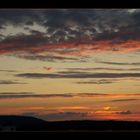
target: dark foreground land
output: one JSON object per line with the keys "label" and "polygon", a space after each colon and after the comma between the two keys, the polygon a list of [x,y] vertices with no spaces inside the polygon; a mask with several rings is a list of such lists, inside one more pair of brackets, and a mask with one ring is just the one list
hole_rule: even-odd
{"label": "dark foreground land", "polygon": [[32,132],[36,131],[41,132],[140,132],[140,122],[132,121],[134,122],[126,121],[89,121],[85,120],[79,121],[65,121],[53,122],[49,122],[39,119],[33,117],[21,116],[0,116],[0,131],[3,132],[7,131],[14,132]]}

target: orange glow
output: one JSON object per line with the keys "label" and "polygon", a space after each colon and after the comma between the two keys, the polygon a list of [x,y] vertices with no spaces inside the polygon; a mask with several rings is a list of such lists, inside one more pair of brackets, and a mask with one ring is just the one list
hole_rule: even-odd
{"label": "orange glow", "polygon": [[[7,43],[1,43],[0,50],[0,54],[7,54],[15,52],[31,52],[49,54],[49,53],[54,54],[56,54],[60,56],[66,56],[68,55],[73,56],[88,55],[96,53],[94,52],[109,51],[114,51],[115,48],[115,52],[119,52],[126,53],[135,51],[139,49],[140,49],[140,41],[138,40],[127,40],[126,42],[120,43],[113,43],[112,40],[103,40],[99,41],[96,40],[92,41],[91,43],[91,41],[87,43],[87,40],[85,43],[81,42],[69,42],[63,43],[51,44],[47,44],[41,45],[37,47],[33,46],[29,46],[25,48],[26,47],[14,47],[17,46],[17,42],[13,42],[9,44]],[[59,51],[57,52],[58,49],[76,49],[72,51],[70,51],[62,54],[60,53],[59,55]],[[13,51],[8,51],[11,50],[12,50],[13,48]],[[54,51],[51,50],[53,49]]]}
{"label": "orange glow", "polygon": [[111,107],[109,106],[107,106],[103,108],[106,112],[107,111],[111,109]]}

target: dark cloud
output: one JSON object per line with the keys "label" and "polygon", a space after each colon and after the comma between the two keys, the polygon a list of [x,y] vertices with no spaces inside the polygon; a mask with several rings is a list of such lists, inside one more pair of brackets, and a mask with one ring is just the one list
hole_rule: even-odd
{"label": "dark cloud", "polygon": [[[134,66],[140,65],[140,62],[131,62],[131,63],[130,62],[128,63],[128,62],[109,62],[109,61],[96,61],[97,63],[102,63],[102,64],[109,64],[109,65],[134,65]],[[132,70],[136,70],[136,68],[132,69]],[[131,70],[131,69],[130,69]]]}
{"label": "dark cloud", "polygon": [[10,98],[46,98],[44,97],[48,98],[63,97],[65,98],[66,97],[72,97],[75,95],[69,94],[38,94],[30,92],[2,92],[4,93],[0,93],[0,99],[4,99],[8,98],[12,99]]}
{"label": "dark cloud", "polygon": [[114,100],[110,100],[113,102],[123,102],[136,101],[140,99],[116,99]]}
{"label": "dark cloud", "polygon": [[[3,26],[8,24],[9,25],[11,24],[17,26],[26,25],[30,26],[34,24],[32,23],[37,23],[42,26],[46,27],[46,30],[47,28],[50,36],[51,34],[51,38],[54,42],[57,40],[63,41],[67,35],[67,38],[71,39],[72,34],[73,35],[75,36],[82,35],[81,33],[83,32],[85,27],[89,27],[87,25],[91,24],[91,18],[94,18],[95,20],[96,15],[96,11],[92,10],[73,10],[75,9],[69,10],[58,9],[52,10],[46,9],[40,10],[34,9],[36,10],[1,10],[0,13],[0,25]],[[70,27],[74,27],[72,26],[78,26],[78,31],[73,33]],[[61,32],[60,30],[61,28]]]}
{"label": "dark cloud", "polygon": [[31,112],[25,112],[20,115],[27,116],[36,116],[37,117],[39,115],[38,112],[33,112],[29,111]]}
{"label": "dark cloud", "polygon": [[[64,24],[68,21],[71,22],[69,21],[73,21],[76,23],[74,24],[79,24],[86,25],[90,23],[89,19],[90,17],[95,19],[96,13],[95,14],[96,10],[86,9],[87,10],[80,9],[82,10],[75,9],[69,10],[65,9],[67,10],[61,10],[57,9],[59,10],[50,10],[44,11],[44,16],[45,14],[47,18],[48,16],[49,22],[48,20],[47,25],[55,27],[61,26],[62,27],[68,26],[69,22],[68,24]],[[88,20],[83,20],[86,19]],[[56,21],[58,22],[55,22]]]}
{"label": "dark cloud", "polygon": [[15,54],[17,55],[13,55],[19,58],[22,58],[32,60],[39,60],[44,61],[57,62],[59,60],[63,61],[61,62],[70,61],[78,61],[78,58],[67,57],[54,55],[47,55],[43,56],[45,55],[33,54]]}
{"label": "dark cloud", "polygon": [[57,94],[53,94],[47,93],[49,94],[44,93],[40,94],[42,93],[25,92],[0,92],[0,99],[11,99],[26,98],[58,98],[56,97],[61,98],[66,98],[81,97],[109,97],[122,96],[127,97],[131,96],[135,97],[140,96],[140,94],[115,94],[99,93],[71,93]]}
{"label": "dark cloud", "polygon": [[41,73],[24,73],[14,75],[17,77],[34,78],[39,78],[37,79],[44,78],[118,78],[133,77],[140,77],[140,73],[96,73],[80,72],[68,72],[64,73],[60,72],[58,73],[51,74]]}
{"label": "dark cloud", "polygon": [[[40,24],[50,28],[55,29],[74,26],[76,25],[82,28],[91,27],[97,26],[103,30],[101,31],[111,31],[106,27],[110,27],[113,31],[112,27],[116,28],[127,27],[131,25],[136,25],[136,21],[138,24],[139,14],[139,10],[137,10],[133,13],[128,12],[128,10],[126,9],[78,9],[30,9],[7,9],[9,10],[5,9],[0,11],[0,14],[1,24],[6,22],[17,25],[23,23],[28,25],[32,25],[32,21],[37,22],[41,23]],[[103,20],[102,21],[102,22],[99,21]]]}
{"label": "dark cloud", "polygon": [[112,44],[116,43],[120,44],[118,43],[122,43],[128,40],[139,40],[139,39],[140,34],[139,31],[126,31],[128,30],[124,31],[122,30],[118,32],[110,32],[112,33],[108,32],[105,32],[96,36],[96,40],[112,40]]}
{"label": "dark cloud", "polygon": [[116,82],[116,81],[109,80],[103,79],[101,80],[100,80],[92,81],[94,80],[90,81],[81,81],[75,83],[79,84],[110,84]]}
{"label": "dark cloud", "polygon": [[[134,28],[137,28],[138,30],[138,23],[136,27],[136,22],[138,22],[139,16],[139,11],[137,10],[133,13],[130,14],[127,10],[119,9],[106,9],[108,10],[100,9],[85,9],[87,10],[79,9],[80,10],[74,9],[69,10],[65,9],[67,10],[50,10],[44,11],[44,16],[47,20],[48,19],[44,24],[44,25],[53,29],[56,29],[61,28],[61,29],[65,28],[65,30],[70,27],[73,26],[78,26],[79,30],[78,29],[78,33],[75,32],[76,37],[77,36],[81,34],[77,34],[80,33],[82,33],[87,30],[92,30],[92,31],[95,35],[100,29],[100,32],[108,34],[110,33],[111,34],[110,36],[113,36],[114,33],[116,37],[118,36],[118,33],[115,34],[115,29],[126,31],[130,31]],[[105,35],[104,38],[102,37],[103,39],[107,37]],[[125,37],[125,35],[121,36],[124,37]],[[110,37],[108,38],[111,39]]]}
{"label": "dark cloud", "polygon": [[44,48],[38,48],[41,44],[42,45],[47,42],[47,40],[45,36],[44,38],[44,34],[38,33],[39,34],[26,35],[22,34],[15,36],[10,36],[0,42],[1,46],[0,47],[0,53],[5,53],[6,51],[6,53],[10,52],[14,53],[13,52],[21,51],[20,52],[24,51],[31,52],[31,53],[35,51],[37,49],[38,49],[38,53],[39,52],[43,50],[40,50]]}
{"label": "dark cloud", "polygon": [[25,9],[27,10],[23,9],[21,10],[15,9],[4,9],[0,10],[0,25],[4,25],[11,24],[15,26],[20,26],[26,24],[24,25],[28,24],[26,25],[31,25],[32,20],[33,21],[37,21],[36,22],[40,20],[41,20],[40,14],[40,10],[33,10]]}
{"label": "dark cloud", "polygon": [[79,93],[78,95],[78,93],[75,95],[82,97],[94,97],[98,96],[96,97],[101,96],[110,96],[110,94],[102,93]]}
{"label": "dark cloud", "polygon": [[30,92],[2,92],[0,93],[0,97],[1,99],[10,98],[53,98],[60,97],[65,98],[80,97],[87,97],[92,96],[90,97],[94,96],[92,97],[97,96],[108,96],[108,94],[100,93],[73,93],[57,94],[38,94]]}
{"label": "dark cloud", "polygon": [[77,120],[86,119],[87,115],[87,113],[85,112],[58,112],[56,113],[52,113],[44,115],[42,115],[42,118],[49,121],[57,121],[60,120],[58,121],[65,120]]}
{"label": "dark cloud", "polygon": [[[96,120],[97,119],[98,121],[99,113],[97,117],[97,113],[92,111],[90,112],[78,112],[70,111],[72,112],[66,111],[65,112],[61,111],[62,112],[55,110],[55,112],[53,113],[48,113],[44,112],[46,111],[46,109],[43,113],[30,111],[31,112],[26,112],[22,113],[22,115],[29,116],[33,116],[43,119],[47,121],[59,121],[74,120],[92,120],[92,119]],[[133,113],[129,110],[125,110],[127,111],[116,111],[112,112],[112,115],[116,114],[121,115],[130,115]],[[104,115],[102,111],[100,111],[100,115]],[[107,113],[106,115],[108,115]]]}
{"label": "dark cloud", "polygon": [[[79,57],[83,55],[86,51],[90,54],[94,53],[99,50],[112,51],[119,51],[128,50],[133,47],[135,51],[140,50],[139,44],[140,30],[139,23],[140,11],[136,10],[133,12],[129,12],[128,9],[65,9],[29,9],[18,10],[18,9],[9,10],[4,9],[0,11],[0,29],[5,31],[7,27],[11,25],[22,27],[25,31],[29,31],[30,34],[26,34],[20,33],[12,35],[7,35],[3,37],[4,34],[0,33],[0,54],[13,54],[22,58],[34,60],[52,61],[57,60],[66,60],[77,61],[77,58],[68,58],[64,56],[68,55]],[[30,28],[37,24],[39,26],[44,28],[44,32],[40,30],[38,26],[34,29]],[[26,53],[23,57],[22,53]],[[39,54],[44,52],[44,55]]]}
{"label": "dark cloud", "polygon": [[[94,68],[65,68],[66,70],[75,71],[75,70],[80,71],[88,71],[101,70],[114,71],[140,71],[140,68],[117,68],[113,67],[115,68],[109,67],[96,67]],[[101,61],[101,63],[102,63],[102,62]]]}
{"label": "dark cloud", "polygon": [[126,111],[115,112],[117,113],[115,114],[127,115],[132,114],[132,112],[128,110]]}
{"label": "dark cloud", "polygon": [[5,85],[18,84],[28,84],[26,83],[17,81],[7,80],[0,80],[0,85],[3,84],[1,85]]}
{"label": "dark cloud", "polygon": [[[12,36],[6,36],[0,40],[0,54],[4,53],[8,53],[21,52],[30,53],[51,52],[52,54],[55,52],[58,54],[74,54],[76,55],[82,51],[88,50],[94,52],[97,50],[116,51],[124,49],[134,48],[134,50],[139,50],[139,39],[140,33],[139,35],[140,30],[139,23],[140,12],[138,9],[133,11],[134,12],[129,12],[129,9],[52,9],[29,9],[12,9],[4,9],[0,11],[0,28],[3,30],[10,25],[22,27],[26,30],[30,31],[30,35],[20,34],[16,34]],[[30,28],[34,25],[34,22],[44,28],[45,32],[41,32],[39,29],[35,30]],[[35,54],[36,59],[40,57]],[[50,44],[54,44],[53,46],[49,46]],[[44,58],[40,58],[40,60],[44,60]],[[73,43],[68,46],[69,43]],[[28,59],[30,58],[32,59],[31,55]]]}

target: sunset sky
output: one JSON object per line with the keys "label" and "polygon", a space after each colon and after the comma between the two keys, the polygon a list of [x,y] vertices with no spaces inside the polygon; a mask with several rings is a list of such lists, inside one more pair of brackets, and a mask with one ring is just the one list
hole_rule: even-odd
{"label": "sunset sky", "polygon": [[48,9],[1,9],[0,12],[0,115],[22,115],[33,116],[44,119],[48,121],[71,120],[83,120],[87,119],[94,120],[135,120],[140,121],[140,9],[52,9],[54,10]]}

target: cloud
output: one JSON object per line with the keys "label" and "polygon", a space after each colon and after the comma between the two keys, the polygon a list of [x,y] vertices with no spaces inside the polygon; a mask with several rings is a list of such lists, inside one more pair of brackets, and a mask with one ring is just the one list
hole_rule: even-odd
{"label": "cloud", "polygon": [[[140,71],[140,68],[117,68],[113,67],[115,68],[109,67],[97,67],[91,68],[93,67],[89,68],[65,68],[66,70],[75,71],[92,71],[101,70],[114,71]],[[101,62],[99,60],[99,64],[100,63],[104,62],[102,63],[107,63],[108,65],[108,62],[101,61]],[[117,65],[121,64],[124,65],[121,63],[118,64],[118,63],[115,65],[119,64]],[[127,64],[131,64],[133,63],[129,63]],[[135,64],[140,64],[138,63],[137,63]],[[111,63],[113,63],[112,61]],[[110,62],[109,63],[110,65]]]}
{"label": "cloud", "polygon": [[123,102],[136,101],[140,99],[116,99],[114,100],[110,100],[113,102]]}
{"label": "cloud", "polygon": [[127,115],[132,114],[132,112],[128,110],[126,111],[115,112],[117,113],[115,114]]}
{"label": "cloud", "polygon": [[115,94],[111,93],[76,93],[78,94],[74,94],[80,97],[118,97],[116,96],[120,97],[124,97],[135,96],[140,96],[140,94],[135,94],[133,93],[129,94],[121,93],[123,94],[116,93],[118,94],[113,93]]}
{"label": "cloud", "polygon": [[[81,112],[81,110],[85,110],[89,109],[87,107],[77,106],[71,106],[67,107],[57,107],[53,109],[48,109],[40,107],[22,108],[19,109],[23,111],[23,113],[21,113],[22,115],[29,116],[34,116],[39,117],[48,121],[52,121],[65,120],[73,120],[78,119],[76,120],[82,119],[87,116],[87,112]],[[75,111],[72,111],[73,110]]]}
{"label": "cloud", "polygon": [[113,95],[114,94],[101,93],[78,93],[76,94],[75,95],[75,96],[84,97],[96,97],[109,96]]}
{"label": "cloud", "polygon": [[15,81],[9,80],[0,80],[0,85],[3,84],[1,85],[5,85],[18,84],[27,84],[27,83]]}
{"label": "cloud", "polygon": [[[131,63],[128,63],[128,62],[108,62],[108,61],[96,61],[97,63],[102,63],[102,64],[109,64],[109,65],[132,65],[133,66],[134,65],[134,66],[140,65],[140,62],[131,62]],[[135,70],[136,68],[132,69],[132,70]],[[130,70],[131,70],[131,69]]]}
{"label": "cloud", "polygon": [[[11,53],[9,54],[16,52],[30,52],[28,53],[39,52],[43,50],[43,45],[43,44],[47,42],[47,39],[45,38],[43,33],[40,33],[36,34],[28,35],[20,34],[16,36],[9,36],[5,39],[0,42],[0,54],[7,54]],[[41,45],[42,47],[40,47]]]}
{"label": "cloud", "polygon": [[36,112],[25,112],[20,115],[27,116],[38,116],[38,113]]}
{"label": "cloud", "polygon": [[[65,111],[49,113],[43,112],[33,112],[35,111],[20,113],[23,115],[29,116],[33,116],[44,119],[44,120],[49,121],[58,121],[75,120],[122,120],[125,115],[128,117],[131,117],[128,119],[133,120],[134,120],[136,115],[134,117],[134,114],[130,111],[129,110],[123,111],[112,111],[112,113],[109,109],[108,111],[99,111],[95,112],[93,111],[87,112],[71,111]],[[140,117],[138,116],[137,116],[138,118]]]}
{"label": "cloud", "polygon": [[128,52],[135,51],[140,49],[139,45],[140,43],[139,41],[132,41],[125,43],[117,44],[119,43],[112,44],[112,42],[110,41],[97,41],[95,40],[91,42],[92,41],[81,42],[77,41],[73,42],[51,43],[49,43],[49,41],[43,33],[39,33],[41,34],[36,34],[26,35],[22,34],[17,36],[12,36],[8,37],[0,42],[0,54],[18,54],[20,57],[21,52],[26,54],[27,53],[28,54],[27,56],[28,60],[34,53],[36,58],[39,55],[36,55],[42,53],[42,56],[53,55],[65,57],[68,56],[82,57],[81,56],[91,55],[97,52],[106,51],[113,51],[118,49],[118,52]]}
{"label": "cloud", "polygon": [[1,26],[8,24],[12,24],[16,26],[21,26],[23,24],[28,24],[29,22],[32,23],[32,21],[36,20],[36,21],[40,19],[38,18],[40,18],[38,14],[39,12],[39,10],[33,10],[25,9],[27,10],[21,9],[23,10],[11,9],[7,9],[9,10],[4,9],[0,11],[0,20],[1,18],[0,23]]}
{"label": "cloud", "polygon": [[100,80],[92,81],[94,80],[90,81],[82,81],[76,82],[74,83],[81,84],[110,84],[115,82],[117,81],[109,80],[102,79]]}
{"label": "cloud", "polygon": [[[139,97],[140,95],[140,94],[127,94],[123,93],[121,94],[117,93],[119,94],[107,93],[68,93],[58,94],[60,93],[55,94],[47,93],[48,94],[44,93],[40,93],[26,92],[0,92],[0,99],[11,99],[26,98],[66,98],[81,97],[81,98],[84,97],[82,98],[89,97],[132,97],[130,96],[135,97]],[[118,99],[118,101],[120,100],[122,99]]]}
{"label": "cloud", "polygon": [[72,97],[74,96],[70,94],[38,94],[30,92],[3,92],[1,93],[0,94],[0,99],[7,99],[5,98],[9,99],[8,98],[12,99],[13,97],[13,99],[20,98],[52,98],[61,97],[65,98],[69,97],[67,98]]}
{"label": "cloud", "polygon": [[99,79],[91,80],[85,80],[85,79],[78,81],[72,83],[81,84],[95,84],[99,85],[104,84],[109,84],[123,82],[123,81],[126,82],[130,82],[139,81],[140,79],[138,78],[131,78],[127,77],[129,78],[120,78],[122,79],[118,78],[120,79],[115,79],[115,80],[112,78],[101,79],[97,80]]}
{"label": "cloud", "polygon": [[[21,114],[24,115],[33,116],[44,119],[44,120],[49,121],[57,121],[74,120],[125,120],[123,119],[132,120],[139,119],[139,113],[133,113],[129,110],[123,110],[125,111],[121,110],[123,111],[114,110],[108,109],[110,110],[106,110],[92,111],[86,112],[88,111],[83,112],[79,111],[57,111],[49,113],[45,111],[44,110],[39,112],[35,111],[27,111]],[[128,118],[125,118],[126,117]]]}
{"label": "cloud", "polygon": [[[33,10],[28,9],[24,10],[25,9],[19,10],[13,9],[11,10],[1,10],[0,13],[1,25],[8,23],[9,24],[19,25],[23,24],[27,25],[31,25],[34,23],[32,22],[37,22],[41,25],[47,27],[49,27],[50,32],[52,32],[56,30],[56,29],[60,29],[68,28],[71,32],[70,27],[77,26],[83,31],[86,27],[86,29],[92,29],[95,33],[99,30],[103,32],[106,31],[114,31],[114,28],[123,28],[127,27],[131,25],[135,25],[134,28],[137,28],[138,25],[136,27],[136,21],[138,24],[139,11],[137,8],[134,12],[131,13],[127,11],[131,9],[110,9],[106,10],[102,9],[50,9],[38,9],[31,9]],[[133,27],[127,29],[129,29],[129,30]],[[78,29],[78,33],[80,32]]]}
{"label": "cloud", "polygon": [[57,113],[52,113],[40,116],[42,115],[39,116],[41,117],[45,119],[46,120],[51,121],[55,121],[70,120],[81,120],[86,119],[87,115],[86,111],[85,113],[83,112],[55,112]]}
{"label": "cloud", "polygon": [[61,72],[52,74],[40,73],[22,73],[14,75],[17,77],[34,78],[40,79],[45,78],[119,78],[134,77],[140,77],[140,73],[96,73],[80,72]]}
{"label": "cloud", "polygon": [[133,113],[129,110],[115,110],[111,107],[110,106],[106,106],[100,109],[95,111],[94,113],[97,115],[110,115],[108,116],[117,115],[128,115]]}
{"label": "cloud", "polygon": [[[106,51],[121,52],[126,53],[140,50],[140,43],[139,39],[140,35],[140,31],[139,24],[140,13],[139,9],[133,10],[133,12],[130,12],[131,9],[107,9],[109,10],[101,9],[52,9],[54,10],[46,9],[31,9],[33,10],[25,9],[27,10],[18,9],[8,10],[4,9],[0,11],[0,30],[2,30],[0,37],[0,54],[8,54],[17,56],[21,58],[25,58],[33,60],[39,60],[48,61],[53,59],[61,61],[64,59],[74,61],[78,58],[70,58],[70,56],[74,56],[79,58],[82,56],[91,55],[97,52]],[[24,29],[18,31],[19,27]],[[12,32],[9,28],[12,27]],[[23,56],[23,52],[25,55]]]}
{"label": "cloud", "polygon": [[[68,111],[64,112],[59,112],[46,114],[38,115],[42,118],[48,121],[56,121],[71,120],[86,120],[89,119],[87,120],[91,119],[90,120],[94,119],[95,120],[101,118],[98,116],[102,116],[103,117],[102,120],[106,118],[107,116],[120,115],[128,115],[132,114],[132,112],[128,110],[124,111],[111,111],[109,108],[108,110],[100,111],[92,112],[94,111],[88,112],[66,112]],[[117,119],[119,118],[115,118],[113,119]]]}
{"label": "cloud", "polygon": [[63,107],[59,107],[55,109],[63,111],[66,110],[85,110],[89,109],[89,107],[83,106],[65,106]]}
{"label": "cloud", "polygon": [[56,55],[52,54],[46,54],[48,55],[41,54],[43,55],[39,54],[31,53],[26,53],[24,54],[16,54],[12,55],[15,56],[19,58],[22,58],[30,60],[38,60],[45,61],[56,62],[61,60],[62,62],[69,61],[78,61],[78,58],[73,57],[61,56]]}

